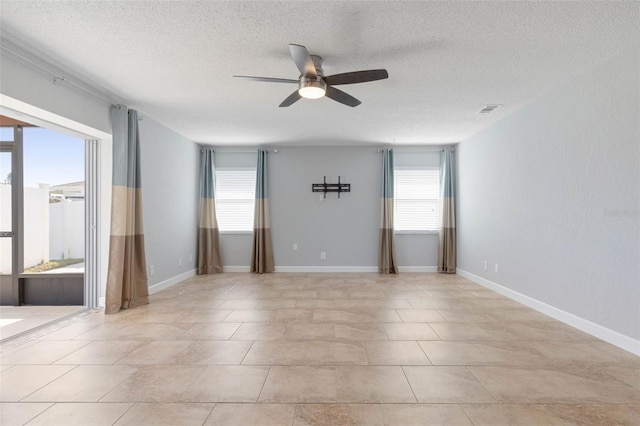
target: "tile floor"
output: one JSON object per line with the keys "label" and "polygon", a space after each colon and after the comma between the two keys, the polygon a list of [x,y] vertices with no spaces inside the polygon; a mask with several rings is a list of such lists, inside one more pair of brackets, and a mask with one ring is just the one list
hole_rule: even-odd
{"label": "tile floor", "polygon": [[84,310],[84,306],[21,306],[17,307],[11,306],[0,306],[0,341],[20,335],[51,323],[57,321]]}
{"label": "tile floor", "polygon": [[640,425],[640,359],[457,276],[406,273],[395,277],[372,274],[229,274],[195,277],[152,296],[152,304],[106,317],[100,310],[82,314],[47,332],[7,342],[0,347],[0,421],[2,425],[357,425]]}

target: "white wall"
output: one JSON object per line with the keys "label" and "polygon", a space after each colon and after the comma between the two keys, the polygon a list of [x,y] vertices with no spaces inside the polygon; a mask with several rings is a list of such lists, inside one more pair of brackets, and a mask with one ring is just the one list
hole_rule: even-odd
{"label": "white wall", "polygon": [[196,266],[198,193],[199,183],[199,146],[146,116],[138,122],[140,132],[144,230],[147,268],[153,266],[153,274],[148,277],[150,286],[165,282],[183,274],[192,273]]}
{"label": "white wall", "polygon": [[[80,259],[85,259],[84,235],[85,221],[84,210],[85,204],[84,200],[70,201],[72,200],[63,200],[62,202],[49,204],[49,234],[50,238],[49,243],[49,257],[52,259],[67,259],[71,258]],[[25,247],[25,255],[29,249]]]}
{"label": "white wall", "polygon": [[[1,94],[76,122],[105,133],[111,134],[111,127],[108,109],[109,105],[66,83],[62,82],[54,84],[52,75],[28,63],[3,49],[0,49],[0,73],[2,77]],[[2,42],[13,50],[20,51],[25,57],[33,57],[3,38]],[[69,76],[66,71],[59,74]],[[47,65],[48,69],[56,69],[52,66]],[[43,64],[42,60],[36,61]]]}
{"label": "white wall", "polygon": [[49,255],[49,190],[48,185],[44,185],[38,188],[25,187],[23,195],[24,211],[24,261],[23,265],[25,269],[29,268],[50,260]]}
{"label": "white wall", "polygon": [[[459,176],[458,227],[459,268],[464,271],[559,310],[604,328],[636,340],[640,339],[640,87],[639,46],[635,45],[605,62],[570,79],[527,106],[460,144],[457,151]],[[483,269],[485,259],[490,265],[488,272]],[[494,272],[494,263],[499,265],[499,272]]]}
{"label": "white wall", "polygon": [[[11,194],[11,185],[3,183],[0,183],[0,230],[5,231],[10,230],[12,225]],[[12,270],[12,238],[0,238],[0,274],[10,274]]]}
{"label": "white wall", "polygon": [[[364,270],[377,271],[380,203],[381,156],[376,147],[348,147],[280,147],[277,153],[269,152],[269,183],[274,260],[277,270],[331,270],[335,271]],[[400,266],[426,269],[437,264],[437,234],[398,234],[396,238],[397,261]],[[225,266],[249,267],[252,239],[251,234],[221,234],[222,261]],[[255,166],[256,152],[237,153],[226,152],[224,147],[216,150],[216,166]],[[311,192],[312,183],[323,183],[323,176],[327,176],[327,182],[335,183],[340,175],[341,182],[351,184],[351,192],[342,194],[339,200],[336,193],[328,193],[326,199],[320,199],[321,194]],[[438,154],[434,152],[417,154],[413,148],[406,154],[405,161],[408,166],[412,159],[426,166],[438,166]],[[396,148],[396,157],[402,161],[402,148]],[[320,251],[326,252],[327,260],[320,260]],[[293,243],[298,244],[298,250],[293,250]]]}
{"label": "white wall", "polygon": [[[84,258],[84,201],[66,201],[59,203],[49,204],[49,185],[43,184],[38,188],[24,187],[24,268],[27,269],[53,259]],[[11,229],[11,185],[0,184],[0,221],[3,229]],[[7,273],[11,270],[11,238],[2,238],[3,247],[0,251],[0,272]]]}
{"label": "white wall", "polygon": [[[24,269],[49,261],[49,214],[48,203],[49,193],[48,184],[38,188],[24,187],[24,242],[25,246],[23,263]],[[11,185],[0,184],[0,221],[1,229],[6,230],[11,229]],[[10,238],[2,238],[0,250],[0,273],[7,274],[11,272],[12,251]]]}
{"label": "white wall", "polygon": [[[84,258],[84,201],[64,201],[59,203],[49,204],[49,185],[41,184],[39,188],[24,187],[24,252],[23,267],[27,269],[52,259],[71,258]],[[11,185],[0,184],[0,221],[3,229],[10,229],[11,223]],[[11,266],[11,254],[10,239],[2,239],[3,246],[0,252],[0,272],[9,273]]]}
{"label": "white wall", "polygon": [[[24,270],[53,259],[72,258],[84,258],[84,201],[65,201],[53,204],[49,204],[49,185],[41,183],[39,188],[24,187],[24,255],[23,264]],[[11,185],[0,184],[0,221],[3,229],[11,229]],[[11,270],[11,256],[10,239],[2,239],[3,245],[0,254],[0,272],[7,273]]]}

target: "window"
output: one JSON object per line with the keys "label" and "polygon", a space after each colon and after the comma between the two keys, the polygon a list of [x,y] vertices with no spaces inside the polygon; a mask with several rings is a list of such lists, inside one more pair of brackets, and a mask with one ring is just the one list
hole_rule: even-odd
{"label": "window", "polygon": [[216,168],[216,215],[220,232],[251,232],[253,228],[255,194],[256,172],[255,168],[250,169],[246,168],[238,169]]}
{"label": "window", "polygon": [[439,229],[439,169],[433,168],[427,169],[405,168],[396,168],[395,173],[394,227],[396,231],[433,231]]}

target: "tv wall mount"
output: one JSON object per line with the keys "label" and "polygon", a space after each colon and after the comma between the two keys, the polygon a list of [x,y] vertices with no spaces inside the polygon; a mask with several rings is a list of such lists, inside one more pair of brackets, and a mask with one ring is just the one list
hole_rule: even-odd
{"label": "tv wall mount", "polygon": [[323,192],[326,199],[327,192],[338,192],[338,198],[340,198],[340,193],[345,192],[350,192],[350,184],[345,184],[340,182],[340,175],[338,178],[338,183],[326,183],[326,176],[324,176],[324,183],[312,184],[312,192]]}

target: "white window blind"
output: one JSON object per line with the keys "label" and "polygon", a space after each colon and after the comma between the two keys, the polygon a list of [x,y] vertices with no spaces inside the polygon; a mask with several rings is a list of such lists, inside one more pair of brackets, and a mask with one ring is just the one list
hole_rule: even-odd
{"label": "white window blind", "polygon": [[253,227],[255,197],[256,169],[216,169],[216,187],[215,191],[216,207],[216,214],[218,225],[220,231],[252,231]]}
{"label": "white window blind", "polygon": [[426,231],[437,230],[439,226],[439,169],[415,169],[395,168],[394,209],[394,227],[396,231]]}

